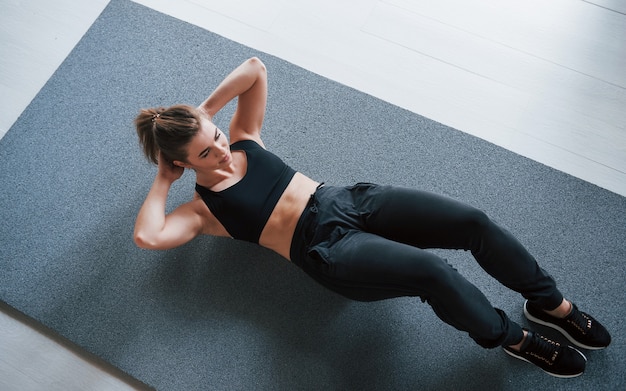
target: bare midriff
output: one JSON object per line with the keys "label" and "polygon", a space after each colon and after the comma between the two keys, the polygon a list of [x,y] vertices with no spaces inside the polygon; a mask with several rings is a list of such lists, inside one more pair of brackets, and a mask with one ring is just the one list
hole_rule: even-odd
{"label": "bare midriff", "polygon": [[294,176],[277,203],[260,236],[259,244],[276,252],[290,261],[290,251],[292,239],[299,219],[309,201],[311,196],[316,190],[319,183],[298,172]]}

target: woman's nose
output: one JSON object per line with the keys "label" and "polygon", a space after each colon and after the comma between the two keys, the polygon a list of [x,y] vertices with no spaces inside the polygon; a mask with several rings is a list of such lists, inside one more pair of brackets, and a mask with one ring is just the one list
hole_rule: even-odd
{"label": "woman's nose", "polygon": [[215,149],[214,147],[215,155],[218,157],[223,157],[227,154],[228,150],[228,146],[225,146],[217,145]]}

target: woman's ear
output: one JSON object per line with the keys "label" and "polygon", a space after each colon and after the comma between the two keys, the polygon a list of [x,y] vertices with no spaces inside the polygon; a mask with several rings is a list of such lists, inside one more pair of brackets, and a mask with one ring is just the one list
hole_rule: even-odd
{"label": "woman's ear", "polygon": [[192,167],[188,164],[177,160],[174,160],[172,164],[179,167],[185,168],[189,168]]}

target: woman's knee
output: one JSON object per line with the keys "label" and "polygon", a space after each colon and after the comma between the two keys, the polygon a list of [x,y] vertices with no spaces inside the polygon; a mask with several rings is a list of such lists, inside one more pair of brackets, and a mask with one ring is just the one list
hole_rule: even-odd
{"label": "woman's knee", "polygon": [[426,268],[422,266],[423,279],[422,283],[430,289],[427,290],[434,293],[437,292],[445,292],[448,294],[453,294],[461,287],[460,280],[464,280],[464,278],[452,265],[448,263],[446,259],[441,258],[439,261],[433,262]]}
{"label": "woman's knee", "polygon": [[467,248],[473,252],[480,251],[493,235],[498,231],[498,227],[484,211],[477,209],[472,209],[465,214],[465,228],[468,235],[469,242]]}
{"label": "woman's knee", "polygon": [[465,214],[465,220],[468,225],[475,231],[479,231],[481,232],[491,227],[493,223],[489,216],[483,211],[479,209],[475,208],[470,208]]}

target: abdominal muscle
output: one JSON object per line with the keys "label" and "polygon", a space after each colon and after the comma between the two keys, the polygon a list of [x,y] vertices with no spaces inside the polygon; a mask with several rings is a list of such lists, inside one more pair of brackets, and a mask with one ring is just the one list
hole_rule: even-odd
{"label": "abdominal muscle", "polygon": [[292,179],[280,198],[268,220],[260,236],[259,244],[276,252],[290,261],[290,253],[291,243],[297,223],[311,196],[316,190],[319,183],[298,172],[297,172]]}

